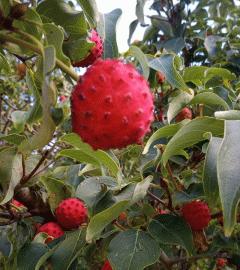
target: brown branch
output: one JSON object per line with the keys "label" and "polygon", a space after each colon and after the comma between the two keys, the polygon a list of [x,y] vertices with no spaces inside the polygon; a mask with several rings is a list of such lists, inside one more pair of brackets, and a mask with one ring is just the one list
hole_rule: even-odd
{"label": "brown branch", "polygon": [[34,176],[37,171],[40,167],[47,157],[49,153],[49,150],[47,150],[43,155],[36,166],[35,167],[30,173],[29,175],[22,177],[21,182],[20,180],[21,185],[23,185]]}

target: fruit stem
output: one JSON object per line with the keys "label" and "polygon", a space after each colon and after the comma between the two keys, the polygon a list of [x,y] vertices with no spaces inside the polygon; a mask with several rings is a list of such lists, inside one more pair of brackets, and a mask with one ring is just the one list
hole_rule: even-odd
{"label": "fruit stem", "polygon": [[[19,39],[8,34],[6,34],[0,33],[0,40],[3,41],[7,41],[18,45],[23,48],[26,48],[41,55],[42,55],[42,51],[39,47],[24,41],[24,40]],[[71,68],[66,65],[60,60],[56,58],[56,62],[57,66],[70,76],[70,77],[76,81],[78,81],[79,77]]]}

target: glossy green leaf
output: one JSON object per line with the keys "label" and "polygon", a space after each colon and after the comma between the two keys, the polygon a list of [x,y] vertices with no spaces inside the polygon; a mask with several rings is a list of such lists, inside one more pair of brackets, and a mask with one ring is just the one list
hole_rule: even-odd
{"label": "glossy green leaf", "polygon": [[165,75],[166,79],[172,86],[181,90],[189,93],[189,89],[187,85],[185,83],[182,77],[177,69],[177,67],[180,63],[180,58],[178,58],[178,56],[171,54],[166,54],[154,59],[149,62],[149,66],[154,69],[161,72]]}
{"label": "glossy green leaf", "polygon": [[173,124],[162,127],[159,129],[154,133],[151,136],[148,140],[145,147],[143,151],[143,154],[147,154],[152,144],[153,143],[158,140],[165,137],[172,137],[182,126],[188,122],[188,119],[177,124]]}
{"label": "glossy green leaf", "polygon": [[148,177],[141,181],[142,182],[137,183],[136,187],[135,187],[131,201],[131,203],[135,203],[140,200],[144,198],[146,195],[151,182],[152,182],[153,178],[152,176],[148,176]]}
{"label": "glossy green leaf", "polygon": [[39,4],[37,8],[37,12],[42,16],[43,21],[48,23],[53,21],[56,25],[61,25],[69,35],[80,37],[82,35],[86,35],[87,31],[87,24],[83,12],[76,12],[76,10],[72,8],[69,4],[62,0],[44,0]]}
{"label": "glossy green leaf", "polygon": [[[77,134],[72,133],[66,135],[61,138],[61,140],[79,149],[84,154],[82,155],[89,158],[87,159],[92,161],[88,163],[90,163],[96,165],[102,165],[109,169],[113,174],[113,175],[117,176],[119,174],[120,170],[120,165],[117,159],[116,159],[111,156],[106,152],[101,150],[94,151],[88,144],[84,143],[81,139]],[[70,150],[63,150],[60,154],[60,155],[68,153],[70,153]],[[81,163],[82,157],[79,157],[81,160],[78,159]],[[77,153],[76,151],[75,154]]]}
{"label": "glossy green leaf", "polygon": [[224,121],[220,120],[214,118],[206,117],[199,118],[196,118],[185,125],[175,134],[166,146],[165,150],[162,156],[162,161],[165,166],[170,157],[174,156],[179,150],[184,149],[193,145],[201,141],[205,140],[204,134],[207,132],[211,132],[213,136],[219,136],[223,135],[224,129]]}
{"label": "glossy green leaf", "polygon": [[52,212],[56,209],[60,202],[65,199],[71,197],[71,191],[70,187],[65,184],[64,182],[54,178],[50,177],[42,177],[41,180],[47,191],[49,205],[50,205]]}
{"label": "glossy green leaf", "polygon": [[17,111],[13,111],[11,115],[11,119],[15,128],[19,133],[23,132],[25,125],[27,121],[28,116],[27,112],[23,111],[21,111],[15,110]]}
{"label": "glossy green leaf", "polygon": [[26,139],[27,138],[23,135],[21,135],[19,134],[14,133],[12,134],[6,135],[0,134],[0,141],[3,140],[11,144],[17,145],[22,144],[20,143]]}
{"label": "glossy green leaf", "polygon": [[118,56],[118,48],[116,40],[116,26],[117,22],[122,14],[122,10],[120,9],[116,9],[108,13],[103,15],[101,19],[101,23],[99,27],[103,29],[101,30],[104,30],[104,58],[117,58]]}
{"label": "glossy green leaf", "polygon": [[139,63],[143,72],[143,75],[147,81],[150,72],[148,64],[148,60],[146,56],[142,51],[141,49],[135,46],[131,46],[129,49],[129,54],[136,58],[136,59]]}
{"label": "glossy green leaf", "polygon": [[69,233],[64,240],[56,249],[50,259],[50,261],[52,265],[52,269],[55,270],[64,270],[69,269],[75,259],[80,253],[84,247],[85,245],[85,239],[86,233],[85,235],[85,230],[77,230]]}
{"label": "glossy green leaf", "polygon": [[234,227],[236,223],[236,219],[238,206],[240,199],[240,183],[239,179],[240,171],[240,167],[236,166],[240,160],[240,146],[239,142],[240,126],[240,120],[229,120],[225,122],[225,129],[224,138],[221,145],[218,153],[217,162],[218,181],[220,197],[222,205],[223,214],[224,222],[224,231],[226,236],[230,236],[232,234]]}
{"label": "glossy green leaf", "polygon": [[226,111],[227,109],[228,111],[229,107],[225,100],[220,97],[216,94],[212,92],[203,92],[198,94],[191,100],[190,104],[198,104],[213,105],[218,105],[222,106]]}
{"label": "glossy green leaf", "polygon": [[190,89],[189,90],[191,94],[190,94],[186,92],[181,91],[178,95],[171,100],[169,106],[167,113],[168,122],[170,123],[173,118],[178,114],[183,107],[184,107],[193,99],[194,95],[194,91]]}
{"label": "glossy green leaf", "polygon": [[95,0],[77,0],[77,1],[83,10],[85,15],[86,16],[89,23],[91,27],[91,28],[95,28],[97,26],[99,19],[99,15],[96,2]]}
{"label": "glossy green leaf", "polygon": [[193,242],[193,238],[191,230],[189,226],[184,220],[184,219],[178,216],[175,216],[167,214],[163,214],[159,215],[151,221],[148,227],[148,230],[154,238],[158,241],[163,244],[172,245],[179,245],[186,249],[190,255],[191,254],[192,254],[194,247]]}
{"label": "glossy green leaf", "polygon": [[136,11],[136,15],[140,24],[144,26],[145,25],[144,10],[145,2],[146,4],[147,0],[137,0]]}
{"label": "glossy green leaf", "polygon": [[214,115],[217,119],[230,120],[240,120],[240,111],[238,110],[230,110],[228,111],[218,111],[214,113]]}
{"label": "glossy green leaf", "polygon": [[14,194],[14,190],[15,188],[19,183],[21,179],[23,174],[22,161],[22,155],[17,153],[16,148],[8,148],[0,152],[0,183],[1,189],[3,193],[2,195],[0,204],[4,204],[11,200]]}
{"label": "glossy green leaf", "polygon": [[129,201],[121,201],[101,212],[97,214],[91,218],[87,228],[87,233],[86,238],[87,242],[91,242],[95,239],[97,239],[100,237],[101,233],[105,227],[118,217],[120,213],[126,210],[129,204]]}
{"label": "glossy green leaf", "polygon": [[216,207],[216,202],[218,201],[219,191],[218,185],[217,166],[217,156],[222,140],[222,138],[212,137],[210,140],[207,150],[204,166],[203,173],[203,183],[205,195],[209,206],[212,208]]}
{"label": "glossy green leaf", "polygon": [[39,243],[31,243],[26,245],[20,250],[20,251],[18,254],[17,261],[17,265],[19,270],[33,270],[43,255],[49,250],[47,246],[43,244]]}
{"label": "glossy green leaf", "polygon": [[143,270],[144,268],[153,264],[157,261],[160,255],[160,248],[157,242],[147,233],[143,231],[137,230],[131,230],[125,231],[120,233],[111,240],[109,247],[108,258],[111,264],[115,270],[121,270],[125,269],[132,270]]}
{"label": "glossy green leaf", "polygon": [[56,57],[67,65],[70,66],[70,62],[69,58],[65,55],[64,54],[62,49],[64,38],[64,34],[61,28],[60,28],[53,24],[47,23],[48,24],[43,24],[43,29],[44,29],[48,45],[50,45],[54,46],[56,53]]}

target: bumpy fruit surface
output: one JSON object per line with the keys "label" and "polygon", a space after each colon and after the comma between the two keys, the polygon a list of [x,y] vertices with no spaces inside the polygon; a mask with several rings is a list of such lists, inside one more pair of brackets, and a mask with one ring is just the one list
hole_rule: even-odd
{"label": "bumpy fruit surface", "polygon": [[69,198],[67,199],[62,201],[59,205],[56,210],[56,217],[58,222],[63,228],[68,229],[74,229],[78,227],[82,224],[86,222],[87,218],[87,210],[83,202],[76,198]]}
{"label": "bumpy fruit surface", "polygon": [[101,270],[112,270],[112,268],[108,260],[106,261],[105,262]]}
{"label": "bumpy fruit surface", "polygon": [[158,83],[161,84],[165,81],[165,75],[162,73],[158,71],[157,73],[156,71],[156,78]]}
{"label": "bumpy fruit surface", "polygon": [[82,140],[88,143],[95,149],[102,149],[106,150],[112,148],[121,148],[134,143],[141,143],[143,137],[150,129],[150,125],[153,119],[153,98],[146,80],[136,70],[132,65],[124,63],[118,60],[111,60],[113,59],[103,60],[98,59],[87,71],[78,83],[73,91],[71,99],[72,121],[73,131],[81,136]]}
{"label": "bumpy fruit surface", "polygon": [[208,206],[206,203],[199,201],[193,201],[189,203],[186,203],[182,208],[182,214],[184,218],[188,223],[193,231],[199,231],[207,227],[211,219],[210,211]]}
{"label": "bumpy fruit surface", "polygon": [[90,41],[96,44],[91,48],[90,52],[87,57],[80,61],[76,62],[73,63],[73,66],[78,67],[86,67],[93,64],[96,60],[102,56],[103,52],[103,42],[101,38],[98,33],[94,30],[91,31]]}
{"label": "bumpy fruit surface", "polygon": [[190,109],[186,107],[182,109],[176,117],[176,122],[179,122],[185,119],[192,119],[192,113],[191,109]]}
{"label": "bumpy fruit surface", "polygon": [[50,237],[46,239],[46,241],[44,242],[48,243],[57,238],[61,237],[64,233],[64,232],[60,226],[57,223],[53,222],[48,222],[39,227],[38,232],[38,233],[41,232],[48,234]]}

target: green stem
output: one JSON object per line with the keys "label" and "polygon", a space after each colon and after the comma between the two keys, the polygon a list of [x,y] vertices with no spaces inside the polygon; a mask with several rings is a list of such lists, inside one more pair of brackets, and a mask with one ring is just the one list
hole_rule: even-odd
{"label": "green stem", "polygon": [[[25,48],[37,53],[38,54],[42,55],[42,51],[39,47],[27,42],[12,36],[10,34],[6,34],[0,33],[0,40],[5,41],[7,41],[18,45],[23,48]],[[79,77],[71,68],[66,65],[60,60],[56,58],[56,62],[57,66],[61,69],[76,81],[78,81]]]}

